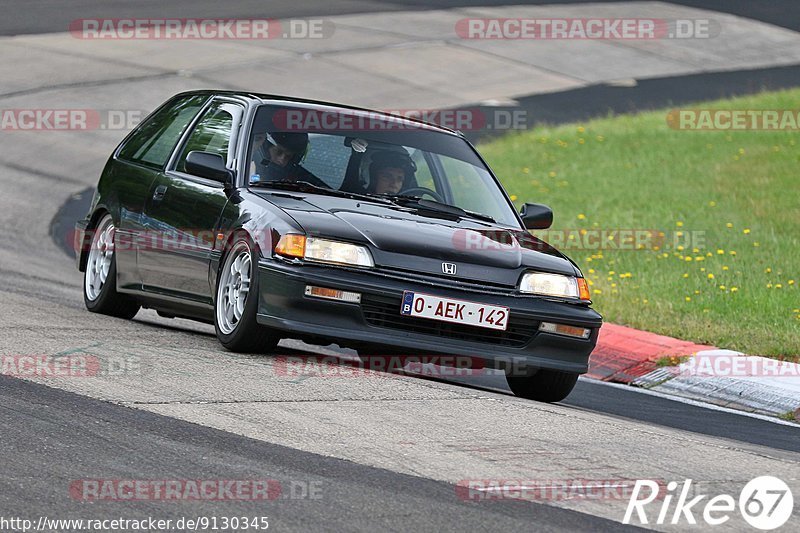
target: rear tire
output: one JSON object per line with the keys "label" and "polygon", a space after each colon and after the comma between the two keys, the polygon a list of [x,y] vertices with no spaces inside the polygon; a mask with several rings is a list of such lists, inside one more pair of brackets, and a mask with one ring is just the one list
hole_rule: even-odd
{"label": "rear tire", "polygon": [[571,393],[577,381],[579,374],[548,369],[539,369],[536,373],[530,376],[506,376],[508,386],[516,396],[532,400],[550,403],[563,400]]}
{"label": "rear tire", "polygon": [[140,307],[137,301],[130,296],[118,293],[116,287],[116,259],[114,251],[114,235],[115,229],[113,221],[110,215],[106,214],[99,222],[94,232],[92,239],[84,275],[83,293],[85,306],[91,312],[127,319],[133,318],[137,313]]}
{"label": "rear tire", "polygon": [[226,251],[217,278],[214,319],[216,335],[222,345],[227,349],[234,352],[261,353],[272,351],[276,346],[281,337],[272,330],[258,324],[256,319],[259,295],[258,284],[257,255],[251,240],[245,237],[237,237]]}

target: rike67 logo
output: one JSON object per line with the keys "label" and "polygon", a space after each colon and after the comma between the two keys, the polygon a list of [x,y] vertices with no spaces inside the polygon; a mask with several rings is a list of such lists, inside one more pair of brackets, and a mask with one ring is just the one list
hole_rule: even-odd
{"label": "rike67 logo", "polygon": [[[637,480],[630,498],[623,520],[623,524],[632,524],[635,517],[641,525],[653,523],[658,525],[687,523],[695,526],[701,516],[706,525],[714,526],[726,523],[737,510],[749,525],[760,530],[773,530],[786,524],[793,512],[793,495],[787,484],[778,478],[770,476],[760,476],[748,482],[739,494],[738,501],[730,494],[721,494],[711,497],[703,493],[690,499],[692,487],[692,479],[686,479],[681,486],[673,480],[666,485],[666,494],[661,494],[664,484],[651,480]],[[647,512],[658,510],[657,517]],[[649,508],[645,507],[655,501],[659,502]]]}

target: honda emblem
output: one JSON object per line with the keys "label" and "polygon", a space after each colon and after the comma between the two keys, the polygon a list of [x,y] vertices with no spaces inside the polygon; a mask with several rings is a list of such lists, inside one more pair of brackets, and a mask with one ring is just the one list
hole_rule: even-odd
{"label": "honda emblem", "polygon": [[451,275],[455,275],[457,270],[457,266],[455,263],[451,263],[443,262],[442,265],[442,271],[444,274]]}

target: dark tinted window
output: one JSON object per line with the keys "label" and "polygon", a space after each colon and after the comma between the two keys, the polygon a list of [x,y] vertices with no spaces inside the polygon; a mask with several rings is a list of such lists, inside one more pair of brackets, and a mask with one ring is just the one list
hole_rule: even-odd
{"label": "dark tinted window", "polygon": [[154,168],[162,168],[165,164],[181,136],[206,100],[208,96],[185,96],[174,100],[161,108],[157,113],[141,124],[133,134],[125,143],[118,155],[120,159],[137,163]]}
{"label": "dark tinted window", "polygon": [[195,128],[190,135],[182,151],[175,167],[177,171],[186,172],[185,167],[186,158],[191,151],[201,151],[221,155],[227,164],[229,146],[233,125],[233,117],[229,112],[216,106],[212,106],[198,122]]}

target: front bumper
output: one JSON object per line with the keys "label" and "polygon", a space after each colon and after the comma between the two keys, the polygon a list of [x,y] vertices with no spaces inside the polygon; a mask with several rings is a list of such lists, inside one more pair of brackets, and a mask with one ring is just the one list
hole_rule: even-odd
{"label": "front bumper", "polygon": [[[458,288],[431,280],[417,279],[380,271],[339,268],[305,264],[292,264],[265,259],[259,262],[259,300],[257,321],[263,325],[291,333],[301,337],[323,338],[344,345],[373,345],[426,353],[441,353],[474,357],[495,368],[523,363],[530,366],[582,373],[587,372],[589,356],[596,343],[602,320],[601,316],[590,307],[540,297],[516,295],[495,291],[478,291],[473,287]],[[440,296],[510,307],[509,324],[506,333],[473,326],[455,325],[434,320],[400,316],[400,304],[404,290],[432,293]],[[306,284],[362,293],[361,303],[346,303],[305,296]],[[554,322],[590,328],[593,332],[587,340],[538,331],[541,321]]]}

